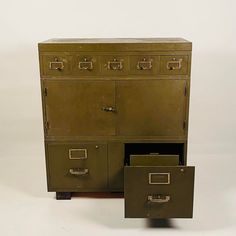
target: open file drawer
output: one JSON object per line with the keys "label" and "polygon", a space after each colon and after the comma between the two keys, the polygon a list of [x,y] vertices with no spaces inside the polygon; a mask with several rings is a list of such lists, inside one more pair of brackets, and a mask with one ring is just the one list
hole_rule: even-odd
{"label": "open file drawer", "polygon": [[134,166],[125,166],[124,175],[124,184],[125,206],[125,218],[192,218],[193,204],[194,180],[194,167],[180,166],[165,166],[161,165],[159,166],[155,165],[155,166],[136,165]]}

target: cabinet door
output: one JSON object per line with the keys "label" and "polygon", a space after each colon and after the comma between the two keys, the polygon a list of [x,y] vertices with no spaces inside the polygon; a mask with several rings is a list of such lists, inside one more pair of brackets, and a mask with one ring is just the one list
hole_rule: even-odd
{"label": "cabinet door", "polygon": [[44,83],[44,87],[48,90],[44,100],[45,102],[45,111],[46,119],[48,122],[48,127],[47,134],[50,136],[56,136],[54,135],[65,136],[110,135],[115,135],[115,116],[113,111],[107,110],[109,108],[113,108],[115,100],[115,82],[109,81],[91,81],[71,80],[46,80]]}
{"label": "cabinet door", "polygon": [[147,80],[121,81],[117,82],[117,94],[116,98],[117,112],[117,135],[158,136],[177,136],[184,135],[184,130],[183,123],[185,119],[186,99],[185,92],[186,80],[180,80],[167,79],[163,80],[159,79],[160,80]]}

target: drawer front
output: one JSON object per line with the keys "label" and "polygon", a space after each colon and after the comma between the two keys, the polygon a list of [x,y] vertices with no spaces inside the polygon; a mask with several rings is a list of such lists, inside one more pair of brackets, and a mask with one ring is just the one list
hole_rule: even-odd
{"label": "drawer front", "polygon": [[134,56],[130,56],[130,71],[132,74],[143,75],[153,75],[157,74],[158,70],[158,58],[157,56],[143,55],[136,55]]}
{"label": "drawer front", "polygon": [[100,71],[100,64],[98,56],[83,54],[78,54],[74,56],[73,74],[74,72],[76,76],[77,75],[84,76],[89,76],[98,75]]}
{"label": "drawer front", "polygon": [[124,55],[105,55],[100,57],[101,69],[102,74],[105,75],[111,75],[115,76],[120,75],[124,75],[128,74],[129,70],[129,57]]}
{"label": "drawer front", "polygon": [[42,71],[43,75],[48,76],[58,76],[56,77],[65,76],[71,74],[72,68],[72,59],[73,57],[64,53],[55,53],[51,54],[47,54],[42,56]]}
{"label": "drawer front", "polygon": [[130,166],[126,166],[124,172],[124,181],[125,203],[125,217],[130,218],[192,218],[193,204],[194,176],[194,167],[178,166],[154,166],[150,167]]}
{"label": "drawer front", "polygon": [[107,188],[107,145],[103,143],[81,143],[61,144],[57,144],[47,144],[47,158],[49,170],[49,190],[60,190],[82,191],[87,189],[98,190]]}
{"label": "drawer front", "polygon": [[184,75],[188,74],[188,63],[189,57],[186,55],[168,55],[166,56],[160,56],[160,74],[167,75]]}

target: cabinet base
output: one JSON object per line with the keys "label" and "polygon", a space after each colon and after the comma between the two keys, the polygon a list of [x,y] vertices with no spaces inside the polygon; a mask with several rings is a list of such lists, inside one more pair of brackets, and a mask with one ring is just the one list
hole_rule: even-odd
{"label": "cabinet base", "polygon": [[56,199],[59,200],[71,200],[71,197],[72,193],[70,192],[56,192]]}

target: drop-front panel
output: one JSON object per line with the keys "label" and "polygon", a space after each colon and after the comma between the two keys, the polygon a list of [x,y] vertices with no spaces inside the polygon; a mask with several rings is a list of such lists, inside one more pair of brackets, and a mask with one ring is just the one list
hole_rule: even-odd
{"label": "drop-front panel", "polygon": [[151,39],[52,39],[39,44],[39,53],[45,146],[48,191],[56,192],[57,199],[70,199],[73,192],[125,192],[125,217],[163,218],[180,217],[192,217],[193,201],[194,167],[187,167],[188,116],[190,87],[191,55],[192,45],[189,41],[179,38],[155,38]]}

